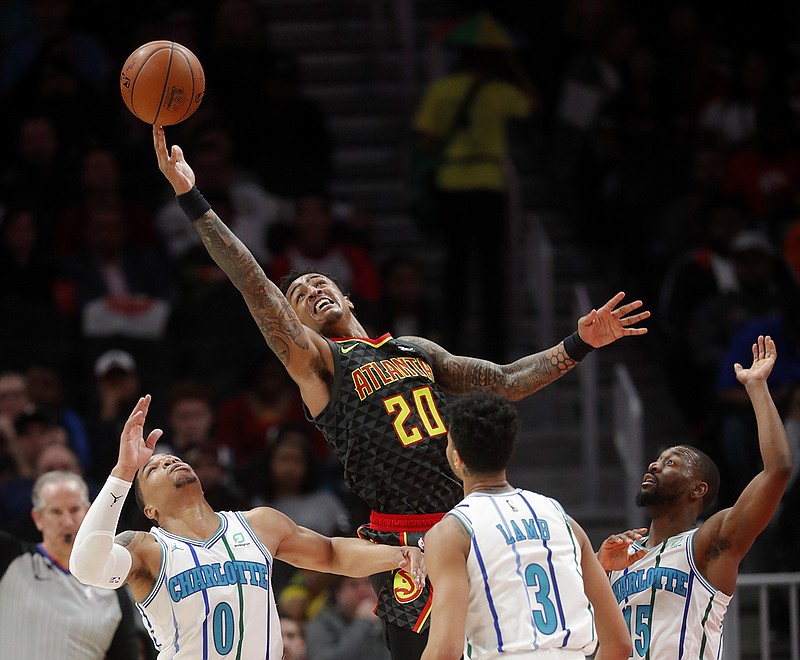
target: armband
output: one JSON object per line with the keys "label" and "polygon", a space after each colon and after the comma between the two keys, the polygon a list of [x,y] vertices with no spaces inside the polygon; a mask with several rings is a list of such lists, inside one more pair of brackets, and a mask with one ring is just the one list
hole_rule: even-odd
{"label": "armband", "polygon": [[177,195],[176,198],[181,209],[189,219],[193,222],[200,219],[203,215],[211,209],[211,205],[205,199],[195,185],[191,190],[186,193]]}
{"label": "armband", "polygon": [[594,347],[582,340],[577,331],[576,331],[563,340],[564,349],[568,356],[574,361],[578,362],[584,359],[590,352],[594,350]]}
{"label": "armband", "polygon": [[87,512],[76,536],[69,562],[70,571],[81,583],[104,588],[115,589],[120,587],[126,582],[132,563],[132,557],[126,547],[113,543],[122,508],[132,483],[110,476]]}

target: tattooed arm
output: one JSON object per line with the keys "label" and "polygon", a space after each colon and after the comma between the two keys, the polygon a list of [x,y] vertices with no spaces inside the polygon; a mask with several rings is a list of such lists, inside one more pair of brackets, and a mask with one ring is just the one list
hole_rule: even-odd
{"label": "tattooed arm", "polygon": [[[417,337],[403,338],[428,352],[437,381],[447,392],[455,394],[464,393],[473,389],[488,389],[513,400],[519,400],[533,393],[564,375],[578,364],[567,352],[563,341],[555,346],[535,354],[524,357],[508,365],[498,365],[481,359],[453,356],[436,343]],[[579,319],[577,332],[581,340],[591,348],[599,348],[611,343],[624,336],[645,334],[648,329],[631,327],[636,323],[649,317],[650,313],[646,311],[630,314],[642,306],[641,301],[635,301],[616,308],[625,295],[621,291],[599,309],[594,309]]]}
{"label": "tattooed arm", "polygon": [[[330,369],[330,351],[326,342],[315,332],[311,331],[301,323],[278,286],[268,279],[264,271],[248,249],[212,210],[208,209],[192,223],[210,255],[241,293],[260,331],[269,346],[282,362],[300,388],[306,403],[317,409],[327,400],[327,386],[323,375]],[[195,175],[177,144],[168,151],[163,127],[153,126],[153,137],[159,168],[178,195],[190,192],[195,185]]]}

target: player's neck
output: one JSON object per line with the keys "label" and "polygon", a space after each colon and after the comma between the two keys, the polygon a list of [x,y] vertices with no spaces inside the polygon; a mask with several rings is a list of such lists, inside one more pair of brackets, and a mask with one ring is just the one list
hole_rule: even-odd
{"label": "player's neck", "polygon": [[355,337],[360,338],[368,338],[367,332],[354,316],[351,316],[347,319],[342,318],[337,323],[323,329],[320,334],[329,338]]}
{"label": "player's neck", "polygon": [[666,539],[692,529],[696,526],[696,517],[693,512],[685,511],[657,511],[649,510],[652,516],[652,520],[649,529],[647,546],[652,547],[662,542]]}
{"label": "player's neck", "polygon": [[490,494],[508,492],[514,489],[507,480],[505,473],[469,476],[464,478],[464,492],[465,496],[475,493],[485,493]]}
{"label": "player's neck", "polygon": [[176,509],[168,515],[160,515],[158,522],[163,529],[173,534],[200,541],[208,539],[220,528],[220,518],[203,497],[196,501]]}

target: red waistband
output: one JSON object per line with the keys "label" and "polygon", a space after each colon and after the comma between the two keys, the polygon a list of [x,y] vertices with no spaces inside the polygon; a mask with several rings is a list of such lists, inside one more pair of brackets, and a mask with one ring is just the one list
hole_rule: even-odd
{"label": "red waistband", "polygon": [[421,514],[388,514],[372,511],[370,515],[370,527],[378,531],[397,532],[426,532],[435,524],[444,517],[445,513]]}

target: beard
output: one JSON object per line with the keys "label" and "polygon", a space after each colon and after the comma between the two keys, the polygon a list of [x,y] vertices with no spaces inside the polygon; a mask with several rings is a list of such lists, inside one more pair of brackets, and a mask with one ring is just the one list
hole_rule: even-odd
{"label": "beard", "polygon": [[636,494],[635,502],[638,507],[646,507],[664,505],[670,504],[674,502],[678,499],[678,493],[665,492],[657,485],[650,490],[641,490]]}
{"label": "beard", "polygon": [[176,489],[179,489],[187,485],[195,483],[199,480],[194,473],[187,470],[182,470],[173,480],[173,484]]}

